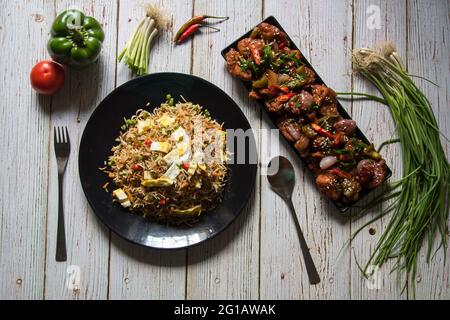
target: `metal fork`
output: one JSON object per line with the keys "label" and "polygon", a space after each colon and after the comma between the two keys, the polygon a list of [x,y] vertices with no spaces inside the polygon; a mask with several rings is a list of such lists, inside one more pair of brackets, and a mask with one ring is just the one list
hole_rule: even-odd
{"label": "metal fork", "polygon": [[70,141],[68,132],[67,127],[54,127],[54,146],[57,163],[58,171],[58,190],[59,195],[58,202],[58,219],[57,236],[56,257],[56,261],[67,261],[66,247],[65,228],[64,222],[63,201],[63,178],[69,156],[70,152]]}

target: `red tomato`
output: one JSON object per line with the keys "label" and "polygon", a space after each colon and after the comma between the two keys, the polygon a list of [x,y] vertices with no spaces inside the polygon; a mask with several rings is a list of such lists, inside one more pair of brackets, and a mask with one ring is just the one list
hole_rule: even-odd
{"label": "red tomato", "polygon": [[145,140],[144,144],[148,146],[150,146],[151,145],[153,141],[150,139],[146,140]]}
{"label": "red tomato", "polygon": [[62,66],[52,61],[48,60],[44,60],[36,64],[32,69],[30,75],[30,79],[32,87],[40,94],[45,95],[52,95],[58,91],[63,86],[64,82],[64,70]]}
{"label": "red tomato", "polygon": [[188,170],[190,166],[190,164],[185,162],[185,163],[182,164],[182,168],[185,170]]}
{"label": "red tomato", "polygon": [[139,171],[143,169],[140,165],[136,164],[134,165],[130,168],[134,171]]}

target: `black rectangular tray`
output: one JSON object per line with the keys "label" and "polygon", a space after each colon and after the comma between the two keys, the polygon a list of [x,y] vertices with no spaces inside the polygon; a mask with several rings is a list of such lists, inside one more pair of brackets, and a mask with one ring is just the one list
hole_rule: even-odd
{"label": "black rectangular tray", "polygon": [[[301,61],[309,68],[313,70],[316,75],[316,83],[326,85],[324,82],[299,49],[276,19],[275,17],[270,16],[261,22],[265,22],[275,26],[286,34],[290,44],[290,48],[298,50],[301,52]],[[341,213],[345,212],[355,205],[370,193],[377,189],[368,190],[364,189],[358,201],[348,205],[344,205],[330,199]],[[221,51],[221,55],[225,60],[225,54],[232,48],[237,49],[237,45],[239,41],[250,36],[253,28],[247,32]],[[346,119],[352,119],[339,102],[337,100],[337,108],[340,115]],[[371,144],[369,141],[357,126],[355,132],[356,137],[360,139],[367,144]],[[276,127],[275,116],[272,114],[266,111],[274,126]],[[389,167],[387,167],[385,181],[391,177],[392,173]],[[299,155],[298,151],[294,148],[293,144],[289,143],[291,147],[299,156],[306,166],[306,161]],[[250,90],[251,88],[251,82],[240,81]],[[260,99],[258,102],[265,111],[264,104]],[[314,177],[313,172],[309,170],[312,177]]]}

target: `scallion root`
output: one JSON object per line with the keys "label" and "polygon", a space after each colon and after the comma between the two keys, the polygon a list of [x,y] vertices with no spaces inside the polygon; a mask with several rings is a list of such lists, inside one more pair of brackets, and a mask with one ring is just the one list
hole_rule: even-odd
{"label": "scallion root", "polygon": [[158,36],[160,30],[162,30],[166,28],[168,24],[168,20],[163,12],[158,7],[151,5],[145,5],[145,17],[141,19],[141,20],[136,28],[133,32],[128,42],[125,47],[119,55],[117,60],[121,61],[124,60],[124,62],[132,71],[138,75],[143,75],[148,73],[149,57],[149,52],[151,48],[153,40]]}

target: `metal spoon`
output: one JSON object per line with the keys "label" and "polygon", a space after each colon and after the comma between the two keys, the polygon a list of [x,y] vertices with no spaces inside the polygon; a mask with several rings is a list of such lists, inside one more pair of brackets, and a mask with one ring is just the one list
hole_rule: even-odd
{"label": "metal spoon", "polygon": [[272,188],[288,205],[296,226],[305,263],[310,283],[314,285],[320,282],[320,278],[311,256],[305,239],[302,232],[294,207],[292,201],[292,194],[295,183],[295,173],[292,165],[289,160],[279,155],[271,160],[268,167],[268,180]]}

